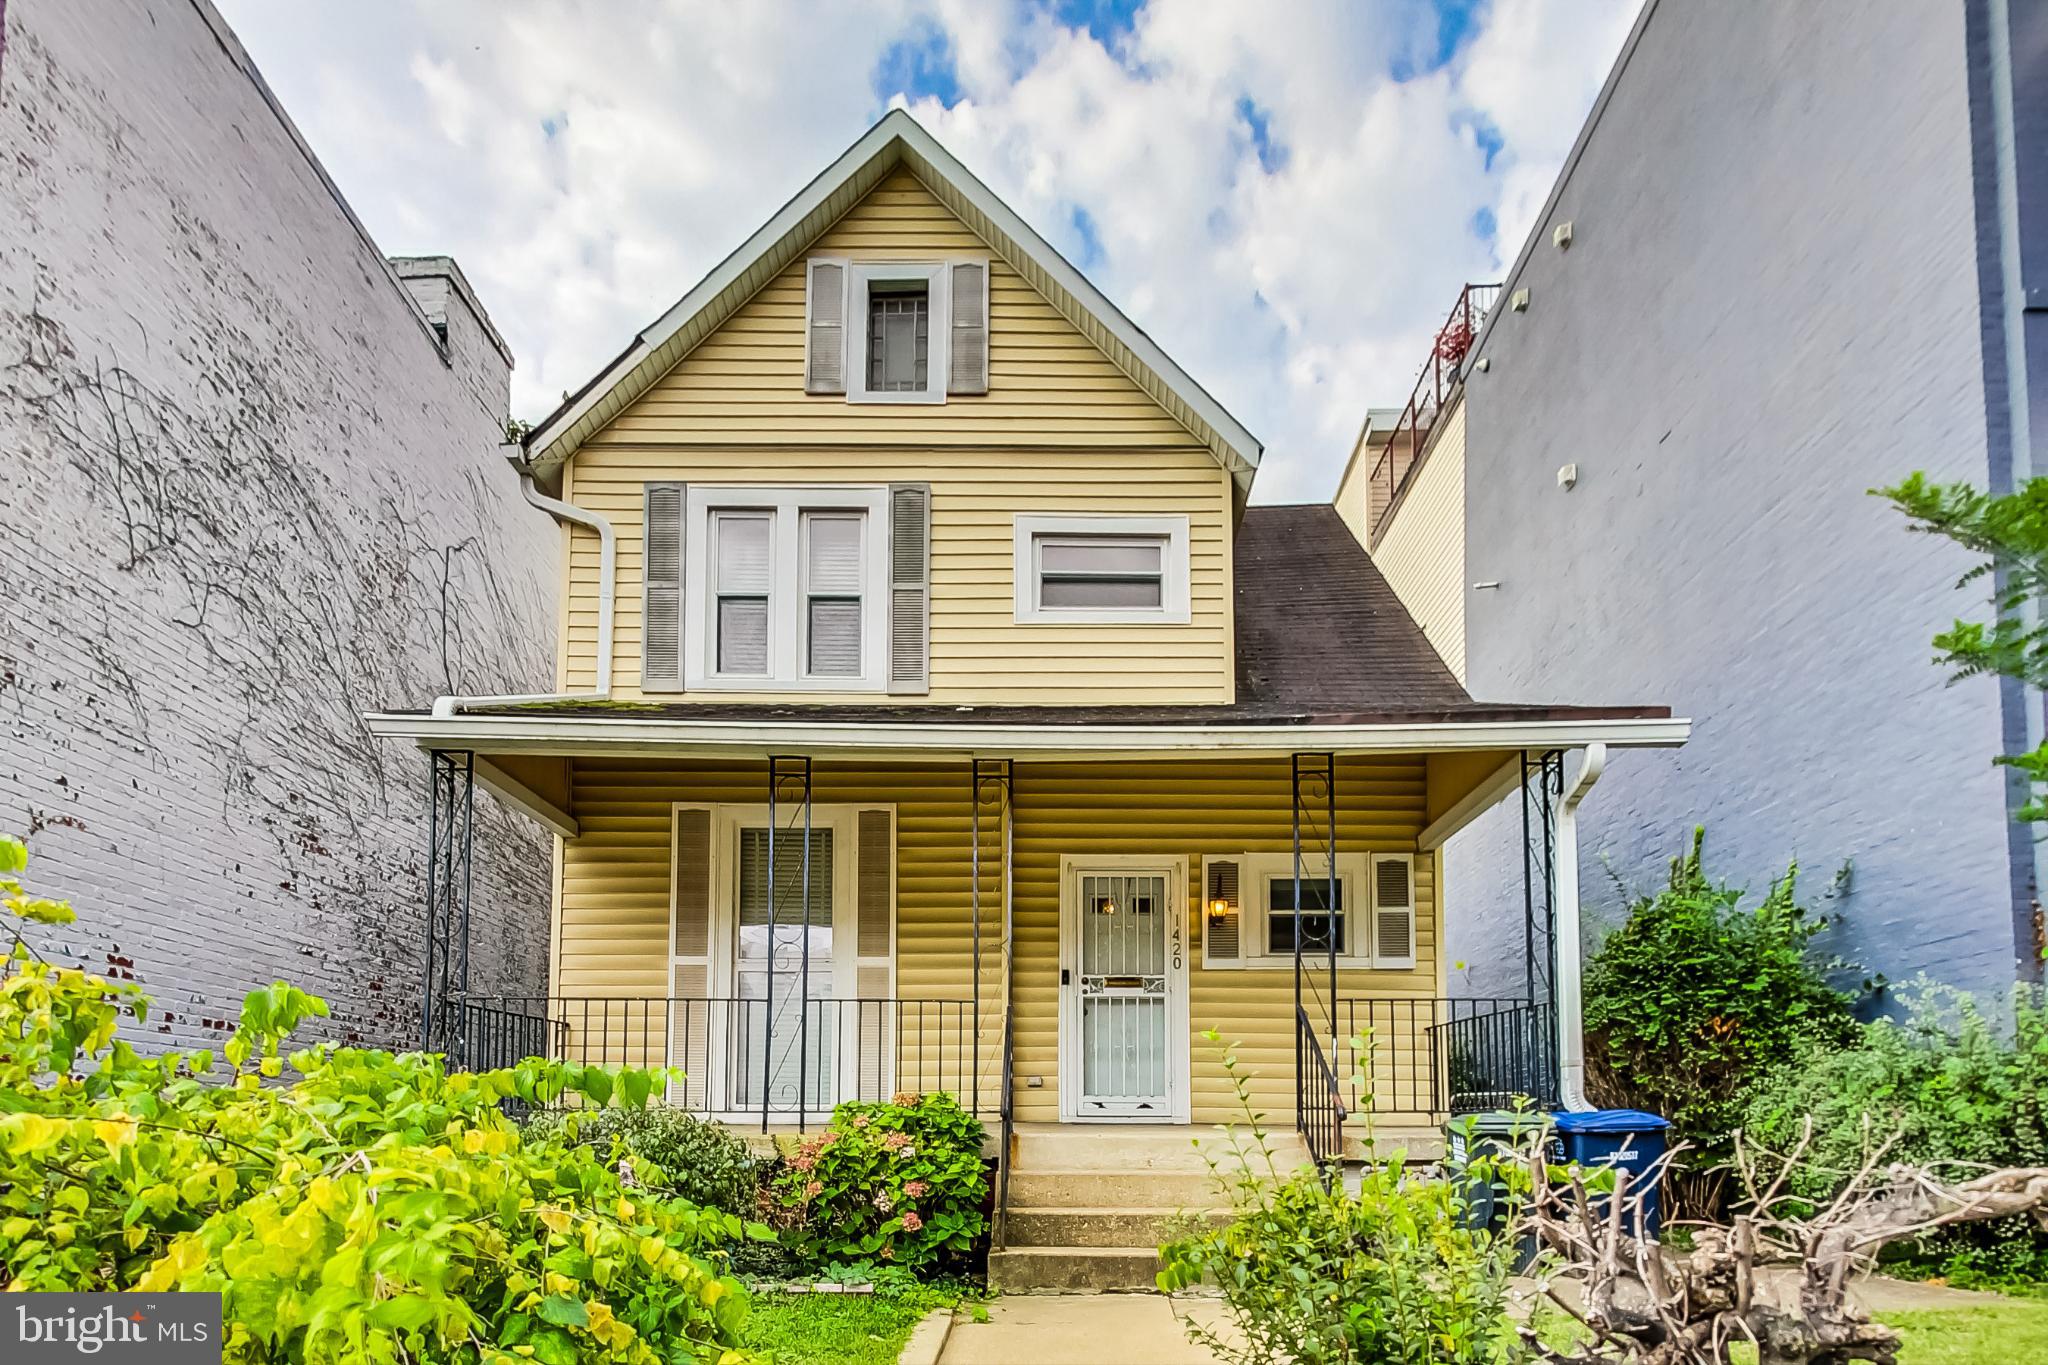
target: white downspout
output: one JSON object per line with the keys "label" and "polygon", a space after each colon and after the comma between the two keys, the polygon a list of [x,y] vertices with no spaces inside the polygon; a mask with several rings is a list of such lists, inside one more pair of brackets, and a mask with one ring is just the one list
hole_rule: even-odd
{"label": "white downspout", "polygon": [[1582,983],[1581,916],[1577,826],[1577,808],[1603,773],[1607,745],[1597,742],[1587,745],[1578,775],[1559,807],[1555,834],[1556,916],[1554,929],[1560,1097],[1563,1110],[1583,1112],[1594,1108],[1586,1097]]}
{"label": "white downspout", "polygon": [[434,702],[432,715],[445,718],[477,707],[560,701],[593,701],[609,699],[612,683],[613,625],[616,578],[616,536],[610,521],[603,516],[540,493],[529,470],[521,466],[519,473],[522,493],[529,504],[554,516],[558,520],[595,530],[600,540],[599,597],[596,650],[596,687],[590,692],[458,697],[445,695]]}

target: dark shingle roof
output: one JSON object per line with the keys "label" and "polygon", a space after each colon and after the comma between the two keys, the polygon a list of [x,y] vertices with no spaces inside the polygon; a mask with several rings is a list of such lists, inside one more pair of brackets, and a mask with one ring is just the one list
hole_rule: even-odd
{"label": "dark shingle roof", "polygon": [[1371,560],[1328,504],[1249,507],[1237,531],[1234,554],[1237,697],[1230,705],[1122,706],[948,706],[889,704],[774,705],[694,700],[672,704],[552,703],[494,709],[503,714],[613,715],[700,720],[783,720],[1052,725],[1204,724],[1215,723],[1295,725],[1656,718],[1670,715],[1666,707],[1594,707],[1475,702],[1448,669]]}

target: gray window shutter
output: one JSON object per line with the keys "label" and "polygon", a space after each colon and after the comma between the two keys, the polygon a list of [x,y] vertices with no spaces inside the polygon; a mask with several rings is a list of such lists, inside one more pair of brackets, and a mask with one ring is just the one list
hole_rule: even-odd
{"label": "gray window shutter", "polygon": [[985,394],[988,390],[989,312],[989,267],[985,261],[962,261],[951,266],[948,394]]}
{"label": "gray window shutter", "polygon": [[644,593],[643,598],[641,686],[643,690],[681,691],[682,583],[685,487],[682,483],[663,482],[644,485],[643,554]]}
{"label": "gray window shutter", "polygon": [[1371,955],[1374,966],[1380,968],[1412,968],[1415,964],[1415,903],[1413,881],[1413,858],[1408,855],[1376,855],[1372,861],[1373,938]]}
{"label": "gray window shutter", "polygon": [[930,489],[928,484],[891,484],[890,491],[889,692],[896,694],[923,694],[929,691],[930,542]]}
{"label": "gray window shutter", "polygon": [[1207,894],[1201,912],[1203,916],[1203,951],[1205,968],[1242,966],[1241,936],[1240,861],[1229,858],[1210,858],[1205,860]]}
{"label": "gray window shutter", "polygon": [[847,342],[846,338],[847,270],[844,261],[816,259],[807,262],[806,368],[805,389],[808,394],[844,394],[846,390]]}

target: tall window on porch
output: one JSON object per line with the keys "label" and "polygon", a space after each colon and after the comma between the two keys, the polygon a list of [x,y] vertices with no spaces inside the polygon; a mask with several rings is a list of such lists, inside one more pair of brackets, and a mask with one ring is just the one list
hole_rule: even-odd
{"label": "tall window on porch", "polygon": [[1268,880],[1267,950],[1272,956],[1293,956],[1298,939],[1303,955],[1328,954],[1331,950],[1331,934],[1335,935],[1335,951],[1340,955],[1347,953],[1342,879],[1335,886],[1335,906],[1331,906],[1331,885],[1328,878],[1304,876],[1299,885],[1300,899],[1296,904],[1296,882],[1290,877],[1275,877]]}
{"label": "tall window on porch", "polygon": [[[810,841],[810,895],[804,896],[803,831],[786,829],[776,832],[772,929],[769,878],[769,829],[740,829],[735,956],[734,1107],[744,1109],[760,1108],[764,1092],[770,1109],[822,1111],[833,1104],[835,1047],[833,997],[833,835],[831,830],[813,830]],[[803,990],[805,939],[809,944],[808,991]]]}

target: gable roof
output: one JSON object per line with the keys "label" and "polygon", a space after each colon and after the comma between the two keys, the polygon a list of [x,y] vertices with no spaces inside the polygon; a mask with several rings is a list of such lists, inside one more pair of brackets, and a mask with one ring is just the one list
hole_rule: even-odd
{"label": "gable roof", "polygon": [[641,332],[620,355],[534,428],[524,440],[525,459],[543,476],[549,475],[589,437],[636,400],[767,283],[803,255],[809,245],[899,166],[909,171],[1158,404],[1205,445],[1236,481],[1241,496],[1249,487],[1261,455],[1261,444],[1083,275],[965,168],[905,111],[893,109],[663,315]]}

